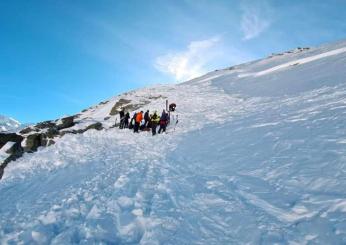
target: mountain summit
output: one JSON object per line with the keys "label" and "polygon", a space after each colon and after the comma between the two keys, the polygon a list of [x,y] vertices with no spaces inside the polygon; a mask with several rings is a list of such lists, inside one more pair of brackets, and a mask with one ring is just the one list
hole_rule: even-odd
{"label": "mountain summit", "polygon": [[[346,41],[315,48],[301,48],[270,56],[264,59],[211,72],[203,76],[181,84],[153,86],[122,94],[87,109],[76,115],[27,127],[11,137],[15,140],[3,142],[0,157],[7,158],[15,145],[21,154],[7,164],[0,185],[0,243],[37,243],[46,244],[93,243],[117,244],[345,244],[346,194],[346,130]],[[114,127],[119,121],[118,111],[122,108],[131,113],[148,110],[161,112],[167,100],[177,105],[166,134],[153,136],[145,130],[135,135],[131,130]]]}

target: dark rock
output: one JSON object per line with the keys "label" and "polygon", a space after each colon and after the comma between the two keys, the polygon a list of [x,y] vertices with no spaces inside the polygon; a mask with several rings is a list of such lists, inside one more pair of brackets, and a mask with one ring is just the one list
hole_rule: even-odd
{"label": "dark rock", "polygon": [[111,115],[115,115],[120,111],[123,106],[130,103],[132,101],[130,100],[124,99],[120,99],[119,101],[115,103],[115,104],[112,108],[110,114]]}
{"label": "dark rock", "polygon": [[49,139],[47,145],[48,146],[55,144],[55,141],[51,139]]}
{"label": "dark rock", "polygon": [[108,103],[110,101],[103,101],[99,103],[99,105],[103,105]]}
{"label": "dark rock", "polygon": [[104,118],[105,121],[110,119],[111,117],[108,116]]}
{"label": "dark rock", "polygon": [[68,116],[70,117],[66,117],[61,119],[61,123],[57,125],[58,130],[59,130],[71,127],[75,125],[74,120],[74,116]]}
{"label": "dark rock", "polygon": [[91,129],[102,130],[103,128],[103,126],[101,122],[96,122],[92,124],[91,124],[85,128],[84,129],[74,130],[68,130],[60,131],[59,134],[60,136],[64,136],[66,134],[81,134]]}
{"label": "dark rock", "polygon": [[47,146],[48,142],[48,140],[47,135],[43,133],[44,134],[40,134],[40,145],[38,146]]}
{"label": "dark rock", "polygon": [[38,129],[30,127],[28,127],[23,129],[18,133],[22,134],[26,134],[36,131],[34,132],[40,131]]}
{"label": "dark rock", "polygon": [[9,162],[13,161],[21,157],[22,156],[24,151],[22,147],[21,146],[20,142],[16,142],[5,152],[10,155],[1,163],[0,164],[0,181],[2,177],[4,172],[5,167],[7,166]]}
{"label": "dark rock", "polygon": [[15,133],[0,133],[0,150],[7,142],[11,141],[12,142],[20,143],[23,139],[23,137],[22,136]]}
{"label": "dark rock", "polygon": [[[42,134],[38,133],[34,133],[27,136],[26,139],[24,149],[25,152],[32,152],[37,151],[37,148],[41,146],[42,146],[42,138],[43,138]],[[45,143],[44,141],[43,143]]]}
{"label": "dark rock", "polygon": [[53,138],[58,135],[59,135],[59,130],[55,127],[51,128],[49,128],[45,133],[45,135],[49,138]]}
{"label": "dark rock", "polygon": [[7,150],[6,151],[7,154],[12,155],[21,156],[23,153],[23,148],[22,148],[20,143],[18,142],[13,142],[14,144]]}
{"label": "dark rock", "polygon": [[56,124],[54,122],[50,121],[44,121],[46,122],[42,122],[35,125],[36,128],[41,129],[51,128],[56,127]]}
{"label": "dark rock", "polygon": [[152,100],[156,100],[162,98],[163,99],[167,98],[167,97],[160,95],[156,96],[149,96],[148,99]]}
{"label": "dark rock", "polygon": [[84,129],[84,132],[90,129],[102,130],[103,128],[102,123],[98,122],[94,123],[88,126]]}
{"label": "dark rock", "polygon": [[55,136],[59,135],[59,131],[53,128],[51,130],[50,128],[47,132],[43,133],[40,134],[40,139],[41,143],[40,143],[41,145],[39,146],[47,146],[51,145],[49,143]]}

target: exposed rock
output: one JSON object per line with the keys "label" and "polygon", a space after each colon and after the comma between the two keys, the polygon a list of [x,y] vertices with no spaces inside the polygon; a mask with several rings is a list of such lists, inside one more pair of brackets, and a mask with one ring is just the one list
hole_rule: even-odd
{"label": "exposed rock", "polygon": [[111,115],[116,115],[121,109],[123,107],[131,102],[131,100],[124,99],[120,99],[119,101],[115,103],[115,104],[112,108],[110,114]]}
{"label": "exposed rock", "polygon": [[33,132],[38,132],[39,130],[35,128],[31,127],[26,127],[28,128],[25,128],[18,132],[21,134],[27,134]]}
{"label": "exposed rock", "polygon": [[91,129],[102,130],[103,128],[103,126],[101,122],[97,122],[93,123],[89,125],[85,128],[84,129],[72,130],[68,130],[60,131],[59,134],[60,136],[64,136],[66,134],[81,134]]}
{"label": "exposed rock", "polygon": [[84,132],[90,129],[102,130],[103,128],[102,123],[98,122],[94,123],[86,127],[83,132]]}
{"label": "exposed rock", "polygon": [[4,152],[10,155],[15,155],[19,157],[20,156],[23,154],[23,148],[21,146],[20,142],[13,142],[14,144]]}
{"label": "exposed rock", "polygon": [[58,129],[54,127],[55,128],[49,128],[45,133],[45,135],[49,138],[53,138],[58,135],[59,135],[59,131]]}
{"label": "exposed rock", "polygon": [[2,177],[4,172],[4,168],[8,165],[8,163],[17,159],[23,155],[23,149],[21,146],[20,142],[14,142],[14,143],[11,147],[6,150],[6,153],[9,154],[9,158],[8,156],[3,162],[0,162],[0,181]]}
{"label": "exposed rock", "polygon": [[63,130],[65,131],[60,131],[59,134],[60,136],[64,136],[66,134],[77,134],[77,131],[75,130]]}
{"label": "exposed rock", "polygon": [[11,141],[12,142],[20,143],[23,139],[23,137],[22,136],[15,133],[0,133],[0,150],[7,142]]}
{"label": "exposed rock", "polygon": [[110,119],[111,117],[108,116],[104,118],[105,121]]}
{"label": "exposed rock", "polygon": [[61,123],[57,125],[58,130],[59,130],[71,127],[75,125],[74,120],[74,116],[70,116],[68,117],[62,118],[60,121]]}
{"label": "exposed rock", "polygon": [[55,144],[55,141],[51,139],[49,139],[47,145],[45,146],[49,146]]}
{"label": "exposed rock", "polygon": [[103,101],[99,103],[99,105],[103,105],[108,103],[110,101]]}
{"label": "exposed rock", "polygon": [[46,122],[42,122],[35,125],[36,128],[41,129],[51,128],[56,127],[56,124],[54,122],[50,121],[44,121]]}
{"label": "exposed rock", "polygon": [[148,99],[154,100],[162,98],[162,99],[166,99],[167,97],[160,95],[156,96],[149,96]]}
{"label": "exposed rock", "polygon": [[48,139],[46,134],[40,134],[40,145],[38,146],[47,146],[48,142]]}
{"label": "exposed rock", "polygon": [[1,180],[4,173],[4,170],[5,166],[1,165],[0,166],[0,180]]}
{"label": "exposed rock", "polygon": [[41,146],[42,146],[42,134],[38,133],[33,133],[35,134],[31,134],[26,137],[25,144],[23,147],[25,152],[32,152],[37,151],[37,148]]}
{"label": "exposed rock", "polygon": [[59,135],[59,131],[53,128],[52,128],[47,131],[48,132],[42,133],[40,135],[41,145],[39,146],[47,146],[51,145],[49,143],[55,136]]}

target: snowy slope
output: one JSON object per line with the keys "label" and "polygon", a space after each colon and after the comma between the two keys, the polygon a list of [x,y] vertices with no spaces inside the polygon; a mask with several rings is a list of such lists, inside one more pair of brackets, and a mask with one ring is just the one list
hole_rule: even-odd
{"label": "snowy slope", "polygon": [[[33,154],[26,154],[21,158],[9,164],[0,185],[0,242],[13,243],[67,244],[71,243],[138,244],[346,244],[346,133],[345,129],[346,111],[346,41],[313,49],[299,49],[230,68],[209,73],[202,77],[177,85],[165,85],[142,89],[118,96],[82,112],[75,127],[101,121],[106,129],[100,131],[90,130],[80,135],[65,134],[55,145],[44,148]],[[110,128],[117,118],[108,114],[119,99],[126,99],[141,105],[141,109],[162,110],[166,98],[177,103],[178,125],[168,127],[168,134],[154,137],[147,133],[134,134],[130,131]]]}
{"label": "snowy slope", "polygon": [[21,125],[19,122],[11,118],[0,115],[0,132],[9,131],[15,131],[19,129]]}

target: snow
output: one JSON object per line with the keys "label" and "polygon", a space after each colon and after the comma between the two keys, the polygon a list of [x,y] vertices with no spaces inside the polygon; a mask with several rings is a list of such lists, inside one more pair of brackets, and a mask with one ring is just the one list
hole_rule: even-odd
{"label": "snow", "polygon": [[0,162],[4,161],[7,157],[9,157],[8,149],[9,151],[13,146],[16,143],[14,142],[9,142],[11,141],[8,142],[3,146],[2,147],[0,150]]}
{"label": "snow", "polygon": [[[92,130],[77,135],[67,134],[50,147],[39,149],[35,154],[27,154],[8,165],[0,185],[0,243],[68,244],[72,243],[105,244],[346,244],[346,194],[346,133],[344,125],[346,118],[346,52],[341,52],[346,46],[344,42],[302,52],[296,52],[240,65],[234,68],[212,72],[200,78],[177,85],[163,85],[146,88],[112,98],[106,103],[90,108],[79,116],[79,126],[92,121],[101,121],[106,129],[100,131]],[[167,134],[154,136],[145,132],[134,134],[130,131],[111,128],[117,115],[104,122],[114,104],[122,97],[143,105],[140,110],[163,110],[166,98],[177,103],[178,124],[169,126]],[[279,65],[305,60],[298,65],[277,69]],[[242,74],[254,74],[276,68],[260,76],[238,76]]]}
{"label": "snow", "polygon": [[5,132],[12,132],[17,130],[21,128],[21,123],[16,120],[12,118],[1,115],[0,116],[0,132],[4,131]]}
{"label": "snow", "polygon": [[257,77],[269,74],[273,72],[277,71],[281,69],[287,68],[291,66],[299,65],[314,61],[331,56],[344,53],[345,51],[346,53],[346,47],[342,48],[326,52],[316,55],[300,59],[295,60],[276,66],[270,68],[262,71],[251,74],[242,74],[238,76],[241,77],[245,77],[251,75],[255,77]]}

